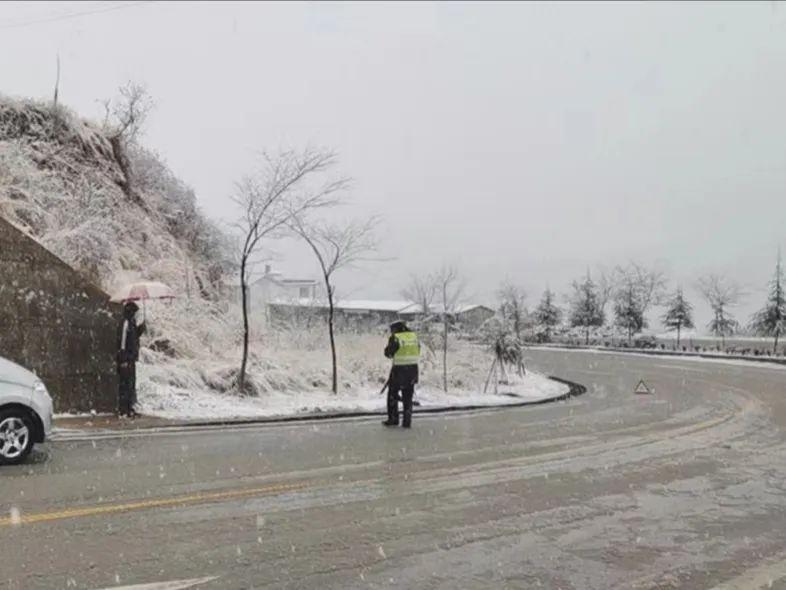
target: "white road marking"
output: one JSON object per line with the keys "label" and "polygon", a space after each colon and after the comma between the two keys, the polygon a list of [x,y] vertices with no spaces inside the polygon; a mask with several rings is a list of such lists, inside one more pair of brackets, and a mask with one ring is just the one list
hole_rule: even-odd
{"label": "white road marking", "polygon": [[130,585],[119,587],[106,588],[101,590],[182,590],[206,583],[218,579],[218,576],[189,579],[177,580],[166,582],[159,582],[137,585]]}
{"label": "white road marking", "polygon": [[723,583],[711,590],[756,590],[771,587],[773,583],[786,577],[786,559],[774,563],[770,562],[748,570],[739,576]]}

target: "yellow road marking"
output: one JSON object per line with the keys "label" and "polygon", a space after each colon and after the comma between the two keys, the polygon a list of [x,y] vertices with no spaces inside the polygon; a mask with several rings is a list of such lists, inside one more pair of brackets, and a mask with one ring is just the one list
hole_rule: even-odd
{"label": "yellow road marking", "polygon": [[272,485],[260,487],[201,493],[196,494],[123,503],[88,506],[49,512],[35,513],[27,515],[23,514],[16,518],[10,517],[0,518],[0,528],[25,524],[30,524],[82,517],[133,511],[162,507],[177,506],[258,495],[295,490],[304,488],[308,484],[302,483]]}

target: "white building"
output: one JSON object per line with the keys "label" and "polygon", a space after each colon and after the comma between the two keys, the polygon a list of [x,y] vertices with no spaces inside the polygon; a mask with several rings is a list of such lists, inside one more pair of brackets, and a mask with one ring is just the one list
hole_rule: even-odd
{"label": "white building", "polygon": [[287,278],[280,272],[272,270],[271,265],[266,265],[264,275],[252,282],[250,290],[252,299],[260,303],[266,303],[274,301],[314,300],[317,296],[318,283],[315,279],[297,278]]}
{"label": "white building", "polygon": [[[310,301],[318,297],[319,282],[314,279],[285,277],[281,272],[274,271],[270,265],[266,265],[264,274],[258,277],[252,277],[249,286],[249,300],[252,311],[264,311],[266,305],[272,301],[281,302]],[[224,281],[225,285],[229,292],[231,297],[240,297],[240,279],[234,276]]]}

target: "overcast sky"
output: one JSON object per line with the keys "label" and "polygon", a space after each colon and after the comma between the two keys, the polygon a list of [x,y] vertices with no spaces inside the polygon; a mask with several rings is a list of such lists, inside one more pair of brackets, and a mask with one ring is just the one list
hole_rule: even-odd
{"label": "overcast sky", "polygon": [[[50,97],[55,77],[55,55],[62,59],[61,99],[85,116],[98,116],[100,100],[129,79],[146,83],[157,104],[144,137],[197,192],[201,207],[214,218],[232,218],[228,198],[238,177],[253,169],[257,150],[314,144],[339,151],[342,171],[355,179],[349,215],[380,214],[384,252],[397,258],[342,277],[347,295],[393,298],[408,275],[454,262],[470,281],[470,292],[478,299],[489,299],[504,276],[525,286],[534,304],[547,284],[561,293],[586,268],[635,260],[664,265],[673,281],[690,287],[696,274],[711,270],[732,273],[751,290],[750,302],[738,311],[742,319],[758,304],[774,264],[777,248],[786,241],[786,5],[773,3],[525,4],[501,3],[282,4],[224,3],[128,3],[120,9],[108,2],[0,3],[0,92],[13,96]],[[306,254],[281,245],[279,267],[292,275],[313,274],[314,268]]]}

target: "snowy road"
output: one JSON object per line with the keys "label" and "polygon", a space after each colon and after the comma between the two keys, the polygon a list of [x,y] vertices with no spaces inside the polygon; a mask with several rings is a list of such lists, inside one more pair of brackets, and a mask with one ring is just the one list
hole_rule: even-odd
{"label": "snowy road", "polygon": [[[588,385],[588,394],[567,402],[529,408],[416,418],[413,431],[383,429],[375,419],[187,432],[55,443],[28,465],[0,470],[0,588],[105,588],[169,582],[152,588],[475,588],[786,588],[786,369],[560,351],[531,351],[532,366]],[[656,390],[652,397],[632,394],[640,378]]]}

